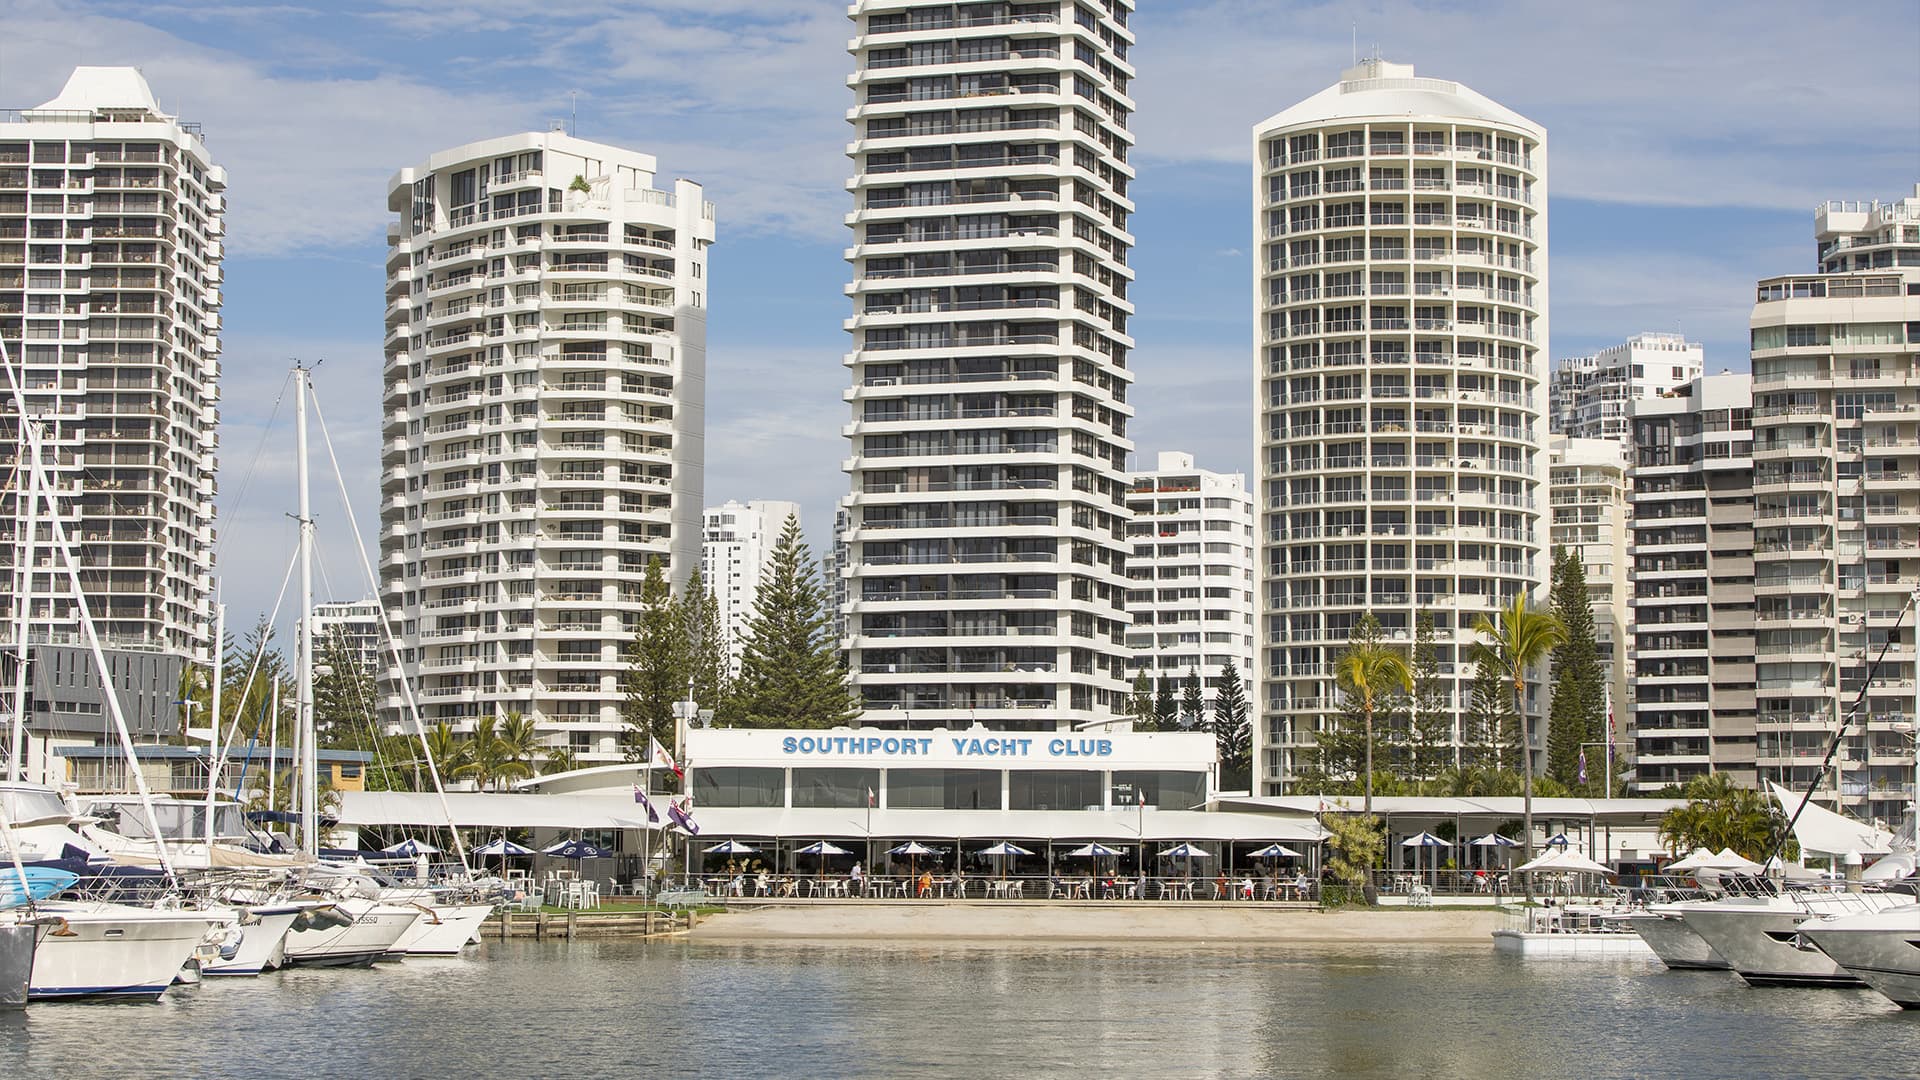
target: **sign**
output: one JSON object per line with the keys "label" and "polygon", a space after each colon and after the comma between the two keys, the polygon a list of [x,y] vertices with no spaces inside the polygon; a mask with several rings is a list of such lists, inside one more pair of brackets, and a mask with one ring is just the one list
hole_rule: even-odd
{"label": "sign", "polygon": [[1043,758],[1066,759],[1111,757],[1114,751],[1112,738],[954,735],[929,736],[855,735],[784,736],[779,744],[783,755],[875,756],[895,759],[939,756],[965,759],[1010,758]]}

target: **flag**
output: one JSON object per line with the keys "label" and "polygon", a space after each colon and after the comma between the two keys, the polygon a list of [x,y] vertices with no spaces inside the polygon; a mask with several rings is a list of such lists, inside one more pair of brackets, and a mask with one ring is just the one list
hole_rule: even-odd
{"label": "flag", "polygon": [[1136,806],[1145,806],[1146,800],[1144,789],[1137,789]]}
{"label": "flag", "polygon": [[665,748],[655,740],[650,740],[651,747],[650,752],[652,765],[668,769],[678,778],[684,778],[684,772]]}
{"label": "flag", "polygon": [[658,824],[660,820],[659,816],[653,805],[640,785],[634,785],[634,801],[644,809],[650,824]]}
{"label": "flag", "polygon": [[675,800],[669,803],[668,815],[673,824],[681,829],[691,836],[698,836],[700,828],[691,815],[690,800],[686,799]]}
{"label": "flag", "polygon": [[1579,751],[1578,766],[1578,782],[1584,784],[1588,782],[1588,778],[1587,761],[1584,746]]}
{"label": "flag", "polygon": [[874,808],[877,804],[877,797],[873,787],[867,789],[868,808]]}

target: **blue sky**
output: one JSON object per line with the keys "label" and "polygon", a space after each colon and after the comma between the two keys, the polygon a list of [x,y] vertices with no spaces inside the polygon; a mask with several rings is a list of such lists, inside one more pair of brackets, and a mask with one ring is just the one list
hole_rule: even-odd
{"label": "blue sky", "polygon": [[[817,544],[844,485],[844,229],[850,24],[842,0],[663,0],[654,3],[373,0],[342,4],[0,2],[0,107],[50,99],[75,64],[136,64],[169,110],[204,124],[212,151],[231,173],[223,389],[222,571],[233,624],[270,605],[291,543],[287,425],[265,426],[290,357],[319,360],[322,401],[361,521],[374,517],[386,178],[440,148],[564,119],[577,92],[580,134],[656,154],[663,177],[699,179],[719,206],[720,241],[711,258],[708,499],[797,498]],[[1252,459],[1250,125],[1337,80],[1354,40],[1432,76],[1457,79],[1546,125],[1550,134],[1551,355],[1587,353],[1643,329],[1681,330],[1706,343],[1709,366],[1745,368],[1744,327],[1753,279],[1812,266],[1811,208],[1825,198],[1899,198],[1920,178],[1920,9],[1910,0],[1826,8],[1800,3],[1257,3],[1250,0],[1146,1],[1135,18],[1137,83],[1135,443],[1144,462],[1160,449],[1192,449],[1207,467],[1243,471]],[[360,595],[349,538],[329,478],[318,486],[327,592]]]}

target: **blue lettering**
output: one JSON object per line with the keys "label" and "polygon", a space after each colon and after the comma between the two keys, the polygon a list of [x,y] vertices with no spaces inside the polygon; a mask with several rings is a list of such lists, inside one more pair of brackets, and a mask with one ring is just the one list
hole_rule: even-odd
{"label": "blue lettering", "polygon": [[1099,739],[1097,753],[1100,756],[1111,756],[1112,752],[1112,744],[1110,739]]}
{"label": "blue lettering", "polygon": [[963,756],[967,754],[967,740],[960,738],[953,738],[954,750],[955,754]]}
{"label": "blue lettering", "polygon": [[912,738],[899,739],[901,753],[909,755],[915,754],[918,749],[918,745],[919,740]]}
{"label": "blue lettering", "polygon": [[798,740],[798,748],[801,753],[811,753],[814,751],[815,741],[813,737],[803,737]]}
{"label": "blue lettering", "polygon": [[887,738],[882,742],[882,747],[885,753],[890,754],[897,754],[899,751],[900,741],[896,738]]}
{"label": "blue lettering", "polygon": [[1061,756],[1065,751],[1065,744],[1064,740],[1056,738],[1049,741],[1047,745],[1047,753],[1052,756]]}
{"label": "blue lettering", "polygon": [[982,740],[975,738],[968,741],[968,753],[976,756],[989,754],[993,752],[990,748],[990,743],[984,746]]}
{"label": "blue lettering", "polygon": [[782,749],[784,753],[791,754],[795,752],[797,743],[794,737],[789,736],[782,739]]}
{"label": "blue lettering", "polygon": [[1019,740],[1019,754],[1024,757],[1029,755],[1030,750],[1033,740],[1029,738]]}

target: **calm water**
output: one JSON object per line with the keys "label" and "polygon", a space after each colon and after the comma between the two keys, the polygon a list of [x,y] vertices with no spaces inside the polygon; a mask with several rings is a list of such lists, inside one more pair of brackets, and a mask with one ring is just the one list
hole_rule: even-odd
{"label": "calm water", "polygon": [[1008,1075],[1191,1076],[1751,1077],[1909,1075],[1920,1040],[1920,1014],[1904,1015],[1870,992],[1747,989],[1729,974],[1669,974],[1642,962],[1520,960],[1495,956],[1491,947],[1398,949],[1355,946],[1226,951],[1174,947],[1068,948],[730,944],[489,942],[483,960],[414,962],[357,972],[302,971],[173,990],[161,1004],[145,1006],[38,1006],[0,1019],[0,1077],[169,1076],[513,1077],[818,1075],[995,1077]]}

